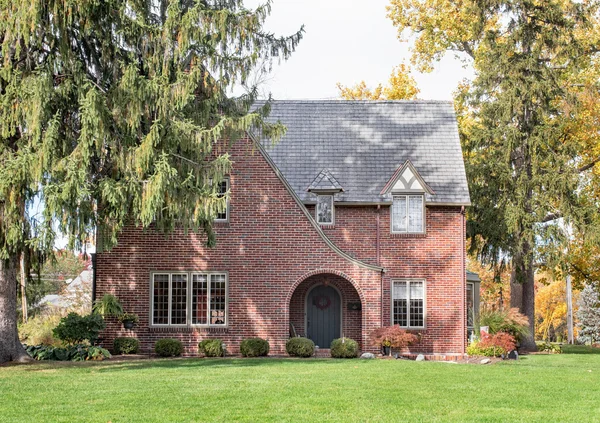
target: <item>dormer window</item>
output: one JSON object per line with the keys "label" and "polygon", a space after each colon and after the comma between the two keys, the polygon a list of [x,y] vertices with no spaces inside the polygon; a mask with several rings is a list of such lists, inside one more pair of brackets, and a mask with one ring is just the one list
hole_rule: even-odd
{"label": "dormer window", "polygon": [[392,216],[392,233],[424,233],[425,225],[424,212],[425,214],[424,201],[424,195],[393,195]]}
{"label": "dormer window", "polygon": [[333,194],[322,194],[317,196],[316,213],[316,219],[319,224],[326,225],[330,225],[334,224],[334,211]]}
{"label": "dormer window", "polygon": [[[217,189],[218,189],[217,194],[220,199],[225,196],[229,189],[229,179],[226,178],[219,183]],[[223,210],[216,215],[215,222],[229,222],[229,200],[227,200],[225,210]]]}
{"label": "dormer window", "polygon": [[435,195],[435,193],[424,180],[410,161],[406,161],[404,165],[400,166],[392,176],[382,191],[380,195],[391,195],[392,199],[391,216],[391,233],[403,233],[414,234],[425,233],[426,224],[425,219],[425,195]]}

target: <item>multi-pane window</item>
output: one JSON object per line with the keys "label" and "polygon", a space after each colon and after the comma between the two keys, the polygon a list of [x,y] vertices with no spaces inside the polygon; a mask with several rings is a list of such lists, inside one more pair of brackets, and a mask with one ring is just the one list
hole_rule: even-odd
{"label": "multi-pane window", "polygon": [[422,281],[394,281],[392,288],[392,324],[408,328],[421,328],[425,327],[425,283]]}
{"label": "multi-pane window", "polygon": [[424,219],[424,199],[423,195],[393,195],[392,216],[392,233],[423,233],[425,228]]}
{"label": "multi-pane window", "polygon": [[[222,197],[225,196],[229,189],[229,179],[224,179],[219,183],[218,188],[218,197]],[[228,221],[229,217],[229,204],[228,200],[225,209],[220,212],[216,214],[216,221]]]}
{"label": "multi-pane window", "polygon": [[325,225],[334,223],[334,214],[333,195],[318,195],[317,198],[316,212],[317,222]]}
{"label": "multi-pane window", "polygon": [[474,283],[467,283],[466,289],[467,313],[467,327],[472,329],[474,322]]}
{"label": "multi-pane window", "polygon": [[200,325],[227,325],[227,273],[178,273],[153,273],[152,278],[152,325],[175,325],[179,326]]}

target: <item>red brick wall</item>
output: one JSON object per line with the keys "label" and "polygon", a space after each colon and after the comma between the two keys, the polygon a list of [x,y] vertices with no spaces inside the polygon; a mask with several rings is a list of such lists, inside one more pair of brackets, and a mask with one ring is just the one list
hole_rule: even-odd
{"label": "red brick wall", "polygon": [[[336,207],[336,227],[325,229],[325,233],[343,250],[357,258],[373,264],[377,263],[377,214],[380,222],[379,260],[387,273],[382,276],[380,272],[360,266],[338,254],[323,240],[259,151],[246,141],[240,141],[231,150],[234,168],[231,174],[230,223],[216,225],[217,246],[213,249],[204,248],[205,236],[179,231],[166,236],[157,232],[130,227],[123,231],[115,249],[97,254],[97,297],[110,292],[119,297],[126,311],[139,314],[141,322],[130,332],[111,320],[102,335],[106,346],[111,346],[114,336],[137,336],[145,351],[150,351],[158,338],[173,337],[184,341],[187,355],[196,354],[198,340],[217,337],[224,340],[230,352],[236,353],[243,338],[257,336],[270,339],[273,354],[283,353],[289,330],[290,315],[293,322],[300,322],[298,300],[310,285],[325,276],[335,281],[348,298],[359,298],[362,304],[361,317],[351,317],[345,309],[344,326],[348,328],[347,336],[357,339],[365,350],[377,352],[379,347],[368,342],[368,334],[374,328],[390,323],[390,282],[395,277],[425,278],[427,282],[427,327],[422,342],[410,350],[420,352],[461,353],[465,350],[464,291],[464,223],[459,208],[436,207],[427,209],[427,235],[403,237],[389,234],[389,209],[372,207]],[[227,271],[229,275],[228,328],[149,328],[150,271]]]}

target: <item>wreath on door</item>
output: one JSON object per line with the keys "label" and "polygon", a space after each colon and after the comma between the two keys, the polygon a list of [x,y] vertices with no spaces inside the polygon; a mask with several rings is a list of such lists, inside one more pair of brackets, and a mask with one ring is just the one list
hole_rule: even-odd
{"label": "wreath on door", "polygon": [[328,308],[331,304],[331,299],[327,296],[315,296],[313,299],[313,305],[314,305],[321,310],[324,310]]}

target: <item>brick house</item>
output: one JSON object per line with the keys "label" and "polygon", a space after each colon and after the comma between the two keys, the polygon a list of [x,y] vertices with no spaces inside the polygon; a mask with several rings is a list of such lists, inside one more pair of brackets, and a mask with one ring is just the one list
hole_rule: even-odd
{"label": "brick house", "polygon": [[465,353],[467,332],[467,307],[474,307],[476,288],[467,285],[465,263],[465,208],[470,202],[455,114],[451,103],[430,101],[275,101],[269,119],[281,121],[288,128],[285,137],[274,145],[251,134],[230,147],[234,166],[221,188],[230,193],[228,208],[214,223],[217,245],[213,250],[204,247],[205,236],[179,231],[166,235],[130,226],[121,233],[118,245],[110,251],[99,251],[95,258],[95,295],[116,294],[127,311],[139,314],[140,322],[132,331],[111,320],[102,336],[107,347],[115,336],[136,336],[146,352],[152,350],[155,340],[168,337],[182,339],[187,354],[196,355],[199,339],[222,338],[230,353],[238,353],[241,340],[255,335],[270,340],[272,354],[283,354],[290,334],[310,337],[320,348],[328,348],[332,339],[343,336],[358,340],[363,351],[379,352],[380,347],[369,342],[370,331],[383,325],[398,324],[422,335],[419,343],[410,347],[410,353],[457,355]]}

